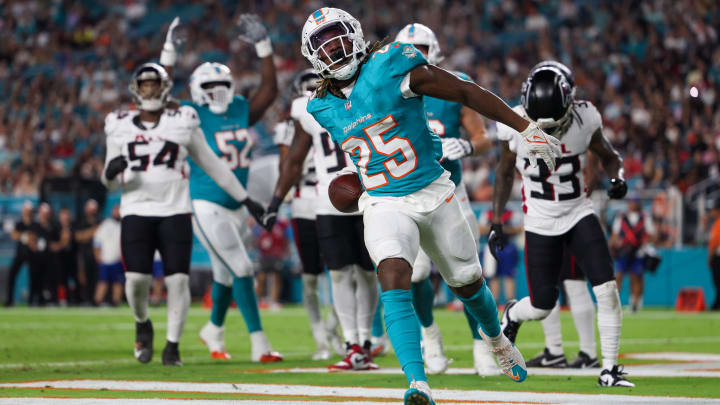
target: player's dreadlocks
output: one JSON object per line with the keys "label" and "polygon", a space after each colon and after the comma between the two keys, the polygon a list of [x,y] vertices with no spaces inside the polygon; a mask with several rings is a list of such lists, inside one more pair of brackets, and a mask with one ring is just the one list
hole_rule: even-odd
{"label": "player's dreadlocks", "polygon": [[[316,97],[322,98],[329,92],[335,96],[339,98],[345,98],[341,90],[340,90],[332,79],[325,78],[321,80],[319,85],[316,90]],[[364,57],[360,65],[366,63],[369,58],[373,53],[381,48],[390,42],[389,38],[386,37],[381,40],[375,42],[367,49]]]}

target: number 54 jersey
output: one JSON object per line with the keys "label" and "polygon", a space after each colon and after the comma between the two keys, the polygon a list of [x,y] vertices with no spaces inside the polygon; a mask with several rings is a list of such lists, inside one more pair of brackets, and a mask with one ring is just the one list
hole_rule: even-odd
{"label": "number 54 jersey", "polygon": [[[562,156],[556,159],[556,170],[550,174],[548,167],[538,159],[538,166],[533,168],[526,157],[517,155],[516,167],[522,176],[522,187],[523,209],[525,213],[524,226],[526,231],[549,236],[565,234],[582,218],[594,212],[592,204],[588,197],[583,172],[586,162],[586,153],[593,134],[602,127],[601,115],[592,103],[585,101],[578,101],[572,107],[572,123],[563,135],[559,137],[561,144]],[[498,122],[498,139],[508,142],[510,150],[516,153],[520,136],[518,132]],[[521,116],[527,117],[521,105],[513,108]]]}
{"label": "number 54 jersey", "polygon": [[188,187],[188,179],[189,171],[187,162],[188,146],[197,134],[199,122],[196,112],[192,108],[183,106],[177,109],[166,108],[156,125],[140,122],[139,111],[118,111],[108,114],[105,121],[105,130],[107,137],[107,161],[121,154],[127,158],[128,167],[111,182],[109,186],[120,186],[122,191],[120,212],[122,217],[129,215],[150,216],[168,216],[191,212]]}

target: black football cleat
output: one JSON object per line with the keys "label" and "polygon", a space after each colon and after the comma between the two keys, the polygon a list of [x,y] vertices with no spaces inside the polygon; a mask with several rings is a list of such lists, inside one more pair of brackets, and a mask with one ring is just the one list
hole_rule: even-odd
{"label": "black football cleat", "polygon": [[611,370],[604,369],[601,374],[598,380],[598,386],[603,387],[635,387],[635,385],[623,377],[628,374],[624,372],[624,365],[614,365]]}
{"label": "black football cleat", "polygon": [[141,363],[147,363],[151,361],[153,354],[153,341],[154,335],[152,323],[149,319],[144,322],[136,322],[136,334],[134,352],[135,358]]}
{"label": "black football cleat", "polygon": [[168,366],[181,366],[183,365],[180,359],[179,351],[178,347],[178,343],[173,343],[168,341],[163,351],[162,357],[162,361],[163,365]]}
{"label": "black football cleat", "polygon": [[557,368],[564,368],[568,367],[568,363],[564,354],[556,355],[551,354],[546,347],[543,352],[531,359],[526,362],[527,367],[534,367]]}
{"label": "black football cleat", "polygon": [[591,358],[588,354],[583,351],[580,351],[576,359],[567,365],[568,368],[600,368],[600,364],[597,357]]}
{"label": "black football cleat", "polygon": [[522,322],[516,321],[512,321],[509,316],[509,312],[512,307],[517,304],[518,301],[514,300],[510,300],[506,302],[505,309],[501,321],[501,329],[503,334],[507,337],[510,342],[514,344],[516,339],[519,328]]}

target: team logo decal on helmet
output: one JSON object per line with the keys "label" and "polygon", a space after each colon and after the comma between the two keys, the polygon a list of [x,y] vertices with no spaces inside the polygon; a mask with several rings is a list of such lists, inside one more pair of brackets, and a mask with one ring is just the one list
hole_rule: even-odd
{"label": "team logo decal on helmet", "polygon": [[367,46],[364,40],[362,29],[358,20],[348,13],[340,9],[325,7],[310,14],[303,27],[301,51],[303,55],[323,78],[332,78],[340,80],[350,79],[355,73],[366,51]]}
{"label": "team logo decal on helmet", "polygon": [[417,23],[413,23],[405,26],[396,36],[395,40],[400,42],[407,43],[417,46],[425,46],[428,48],[427,57],[428,62],[436,65],[441,62],[444,58],[441,54],[439,43],[433,31],[425,25]]}

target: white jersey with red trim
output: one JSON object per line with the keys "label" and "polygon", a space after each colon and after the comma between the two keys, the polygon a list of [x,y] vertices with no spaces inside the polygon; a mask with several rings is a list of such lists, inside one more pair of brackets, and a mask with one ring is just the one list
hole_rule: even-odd
{"label": "white jersey with red trim", "polygon": [[[303,165],[303,174],[299,184],[293,188],[292,192],[293,198],[291,202],[291,212],[292,218],[315,220],[315,207],[318,201],[317,180],[312,155],[309,153]],[[290,147],[295,133],[294,126],[291,121],[287,120],[276,124],[274,130],[274,140],[275,144]]]}
{"label": "white jersey with red trim", "polygon": [[[593,135],[602,125],[601,115],[593,104],[587,101],[576,101],[573,105],[571,125],[560,138],[562,151],[562,157],[556,159],[556,170],[550,174],[546,165],[539,160],[538,167],[533,168],[526,157],[517,155],[516,167],[522,176],[523,211],[525,211],[524,230],[543,235],[552,236],[566,233],[582,218],[594,212],[592,204],[588,197],[583,172],[586,162],[586,153]],[[498,139],[509,142],[510,150],[517,153],[517,145],[520,140],[520,133],[498,122]],[[526,116],[522,106],[517,106],[512,109],[521,115]]]}
{"label": "white jersey with red trim", "polygon": [[120,208],[121,216],[133,215],[150,216],[167,216],[191,212],[189,193],[189,166],[187,162],[188,152],[187,147],[193,136],[202,136],[193,133],[199,128],[199,122],[196,112],[190,107],[183,106],[177,109],[165,109],[157,124],[141,123],[138,111],[118,111],[108,114],[105,121],[105,132],[107,136],[108,161],[112,159],[111,151],[115,151],[127,158],[128,168],[118,175],[117,180],[122,188],[121,204]]}
{"label": "white jersey with red trim", "polygon": [[317,181],[318,197],[315,212],[319,215],[358,215],[358,213],[342,213],[335,208],[330,201],[328,194],[329,185],[337,173],[347,167],[354,168],[348,155],[334,143],[328,132],[319,124],[307,110],[308,96],[303,96],[295,99],[292,104],[291,111],[291,117],[298,122],[306,133],[312,137],[313,145],[313,156]]}

